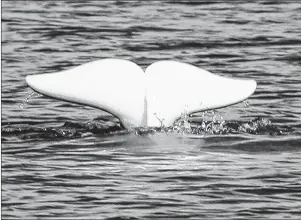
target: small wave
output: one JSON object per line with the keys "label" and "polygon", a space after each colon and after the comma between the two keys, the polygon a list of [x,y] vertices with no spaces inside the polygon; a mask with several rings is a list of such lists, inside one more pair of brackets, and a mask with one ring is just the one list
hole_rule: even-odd
{"label": "small wave", "polygon": [[68,49],[55,48],[43,47],[44,48],[34,49],[31,51],[38,52],[51,53],[66,52],[72,52],[72,50]]}
{"label": "small wave", "polygon": [[35,28],[31,31],[34,31],[41,32],[41,37],[44,37],[48,39],[51,39],[63,36],[84,35],[88,35],[92,33],[97,33],[102,34],[104,33],[112,35],[117,35],[126,36],[133,35],[133,34],[130,30],[126,29],[110,28],[94,28],[90,27],[70,26],[62,26],[58,27],[49,27]]}
{"label": "small wave", "polygon": [[285,61],[289,63],[295,64],[299,64],[300,66],[301,62],[301,58],[300,54],[295,53],[295,54],[288,55],[280,57],[276,57],[275,60],[278,61]]}
{"label": "small wave", "polygon": [[163,32],[167,32],[184,31],[191,31],[191,29],[183,29],[169,28],[165,27],[151,26],[132,26],[128,29],[129,31],[138,32],[150,31]]}
{"label": "small wave", "polygon": [[245,47],[271,46],[287,46],[300,45],[301,41],[298,39],[275,39],[267,37],[261,36],[251,38],[242,38],[238,39],[234,38],[230,38],[226,41],[209,41],[205,43],[196,41],[183,41],[167,42],[155,43],[151,42],[140,45],[127,44],[123,46],[127,50],[136,52],[147,51],[173,50],[186,49],[192,48],[195,49],[201,49],[205,48],[207,49],[222,48]]}
{"label": "small wave", "polygon": [[67,139],[82,138],[90,136],[99,135],[116,134],[116,131],[124,130],[120,124],[121,123],[115,123],[112,121],[108,121],[104,120],[101,120],[89,122],[80,122],[66,121],[62,126],[51,127],[44,124],[39,127],[39,124],[33,125],[26,123],[14,123],[12,126],[10,123],[2,124],[2,141],[7,143],[7,141],[11,142],[23,140],[44,140],[63,139]]}
{"label": "small wave", "polygon": [[219,23],[232,24],[244,25],[249,23],[252,21],[244,20],[224,20]]}
{"label": "small wave", "polygon": [[187,0],[183,1],[169,1],[166,3],[173,4],[177,4],[191,6],[205,5],[209,5],[213,4],[222,3],[219,1],[192,1]]}
{"label": "small wave", "polygon": [[63,123],[63,125],[52,127],[46,124],[30,123],[6,123],[2,124],[2,142],[12,142],[26,140],[54,140],[83,138],[93,136],[110,136],[127,134],[131,133],[140,136],[151,135],[155,133],[171,133],[178,134],[207,135],[243,134],[262,135],[271,135],[275,136],[289,134],[294,130],[290,127],[286,126],[277,126],[267,119],[258,117],[248,121],[234,121],[216,120],[214,117],[213,120],[203,120],[199,118],[194,118],[184,117],[179,120],[171,127],[161,127],[159,128],[143,127],[126,130],[122,126],[118,120],[105,118],[98,118],[87,122],[67,121]]}
{"label": "small wave", "polygon": [[269,1],[264,1],[260,2],[260,4],[265,5],[275,5],[282,4],[282,2],[280,1],[275,1],[267,0]]}

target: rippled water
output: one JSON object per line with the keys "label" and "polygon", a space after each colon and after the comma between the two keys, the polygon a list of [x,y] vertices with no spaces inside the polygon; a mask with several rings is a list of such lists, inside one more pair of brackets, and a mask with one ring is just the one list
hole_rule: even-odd
{"label": "rippled water", "polygon": [[[56,218],[103,219],[180,218],[187,219],[240,217],[245,219],[282,218],[300,219],[301,213],[301,109],[301,2],[264,1],[256,3],[190,2],[168,1],[155,2],[89,1],[82,2],[48,1],[4,1],[2,5],[2,218],[39,219]],[[126,130],[121,127],[118,120],[98,110],[37,95],[25,83],[25,75],[55,72],[108,56],[132,60],[144,68],[157,60],[170,59],[186,62],[225,76],[256,79],[259,86],[246,107],[243,103],[213,112],[193,115],[189,123],[185,120],[170,128],[141,128]],[[111,92],[123,93],[113,86]],[[98,82],[100,86],[108,82]]]}

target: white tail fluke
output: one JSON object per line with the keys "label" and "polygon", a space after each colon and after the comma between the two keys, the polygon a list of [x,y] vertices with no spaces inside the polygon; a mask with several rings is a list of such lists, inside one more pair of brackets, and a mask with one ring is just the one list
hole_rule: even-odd
{"label": "white tail fluke", "polygon": [[61,72],[48,74],[30,75],[26,76],[26,81],[29,86],[36,91],[45,95],[70,102],[77,103],[101,109],[106,111],[118,117],[123,125],[127,128],[145,126],[171,126],[180,116],[183,112],[190,113],[219,108],[235,104],[248,98],[256,90],[256,82],[252,80],[233,79],[215,75],[209,72],[191,65],[174,61],[160,61],[153,64],[148,67],[145,72],[133,62],[119,59],[104,59],[95,61]]}
{"label": "white tail fluke", "polygon": [[154,126],[160,126],[160,122],[158,118],[163,120],[164,125],[171,126],[184,112],[188,114],[213,109],[217,109],[238,103],[243,101],[253,94],[256,88],[256,81],[252,80],[248,80],[228,78],[213,74],[205,70],[199,68],[192,65],[175,61],[159,61],[149,66],[146,70],[147,79],[148,121],[149,125]]}

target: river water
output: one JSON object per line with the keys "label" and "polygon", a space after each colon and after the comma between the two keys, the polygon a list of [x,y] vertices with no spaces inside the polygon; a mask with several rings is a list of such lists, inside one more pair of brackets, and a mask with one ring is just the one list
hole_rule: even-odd
{"label": "river water", "polygon": [[[300,219],[301,213],[301,15],[301,2],[259,1],[255,3],[248,3],[157,1],[77,1],[3,1],[2,7],[2,219],[18,218],[23,219],[172,219],[228,218],[255,219],[283,218]],[[216,111],[193,115],[188,126],[186,121],[170,128],[140,128],[129,130],[122,128],[117,119],[99,110],[79,105],[48,98],[33,92],[25,83],[25,76],[29,74],[49,73],[67,69],[90,61],[110,57],[132,60],[143,68],[158,60],[171,59],[189,63],[223,76],[255,79],[258,84],[256,92],[249,98],[248,103],[242,103]],[[123,94],[112,82],[112,92]],[[100,86],[109,82],[98,82]]]}

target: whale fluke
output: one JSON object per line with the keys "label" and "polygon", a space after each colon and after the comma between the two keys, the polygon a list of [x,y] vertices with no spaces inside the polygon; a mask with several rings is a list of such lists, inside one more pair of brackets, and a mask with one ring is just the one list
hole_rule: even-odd
{"label": "whale fluke", "polygon": [[164,119],[164,125],[171,126],[180,116],[184,112],[188,114],[225,107],[238,103],[243,101],[253,94],[257,86],[256,81],[252,80],[230,78],[216,75],[192,65],[175,61],[158,61],[149,66],[146,70],[147,79],[148,123],[153,126],[159,126],[160,124],[157,118]]}
{"label": "whale fluke", "polygon": [[180,116],[184,111],[188,114],[207,110],[220,108],[235,104],[248,98],[256,90],[256,83],[254,80],[236,79],[229,78],[216,75],[192,65],[175,61],[162,61],[156,62],[149,66],[145,72],[137,65],[130,61],[119,59],[104,59],[95,61],[67,70],[56,73],[32,75],[26,76],[26,83],[34,90],[47,96],[70,102],[77,103],[101,109],[110,113],[119,118],[121,122],[126,128],[146,126],[156,127],[161,126],[171,126]]}

